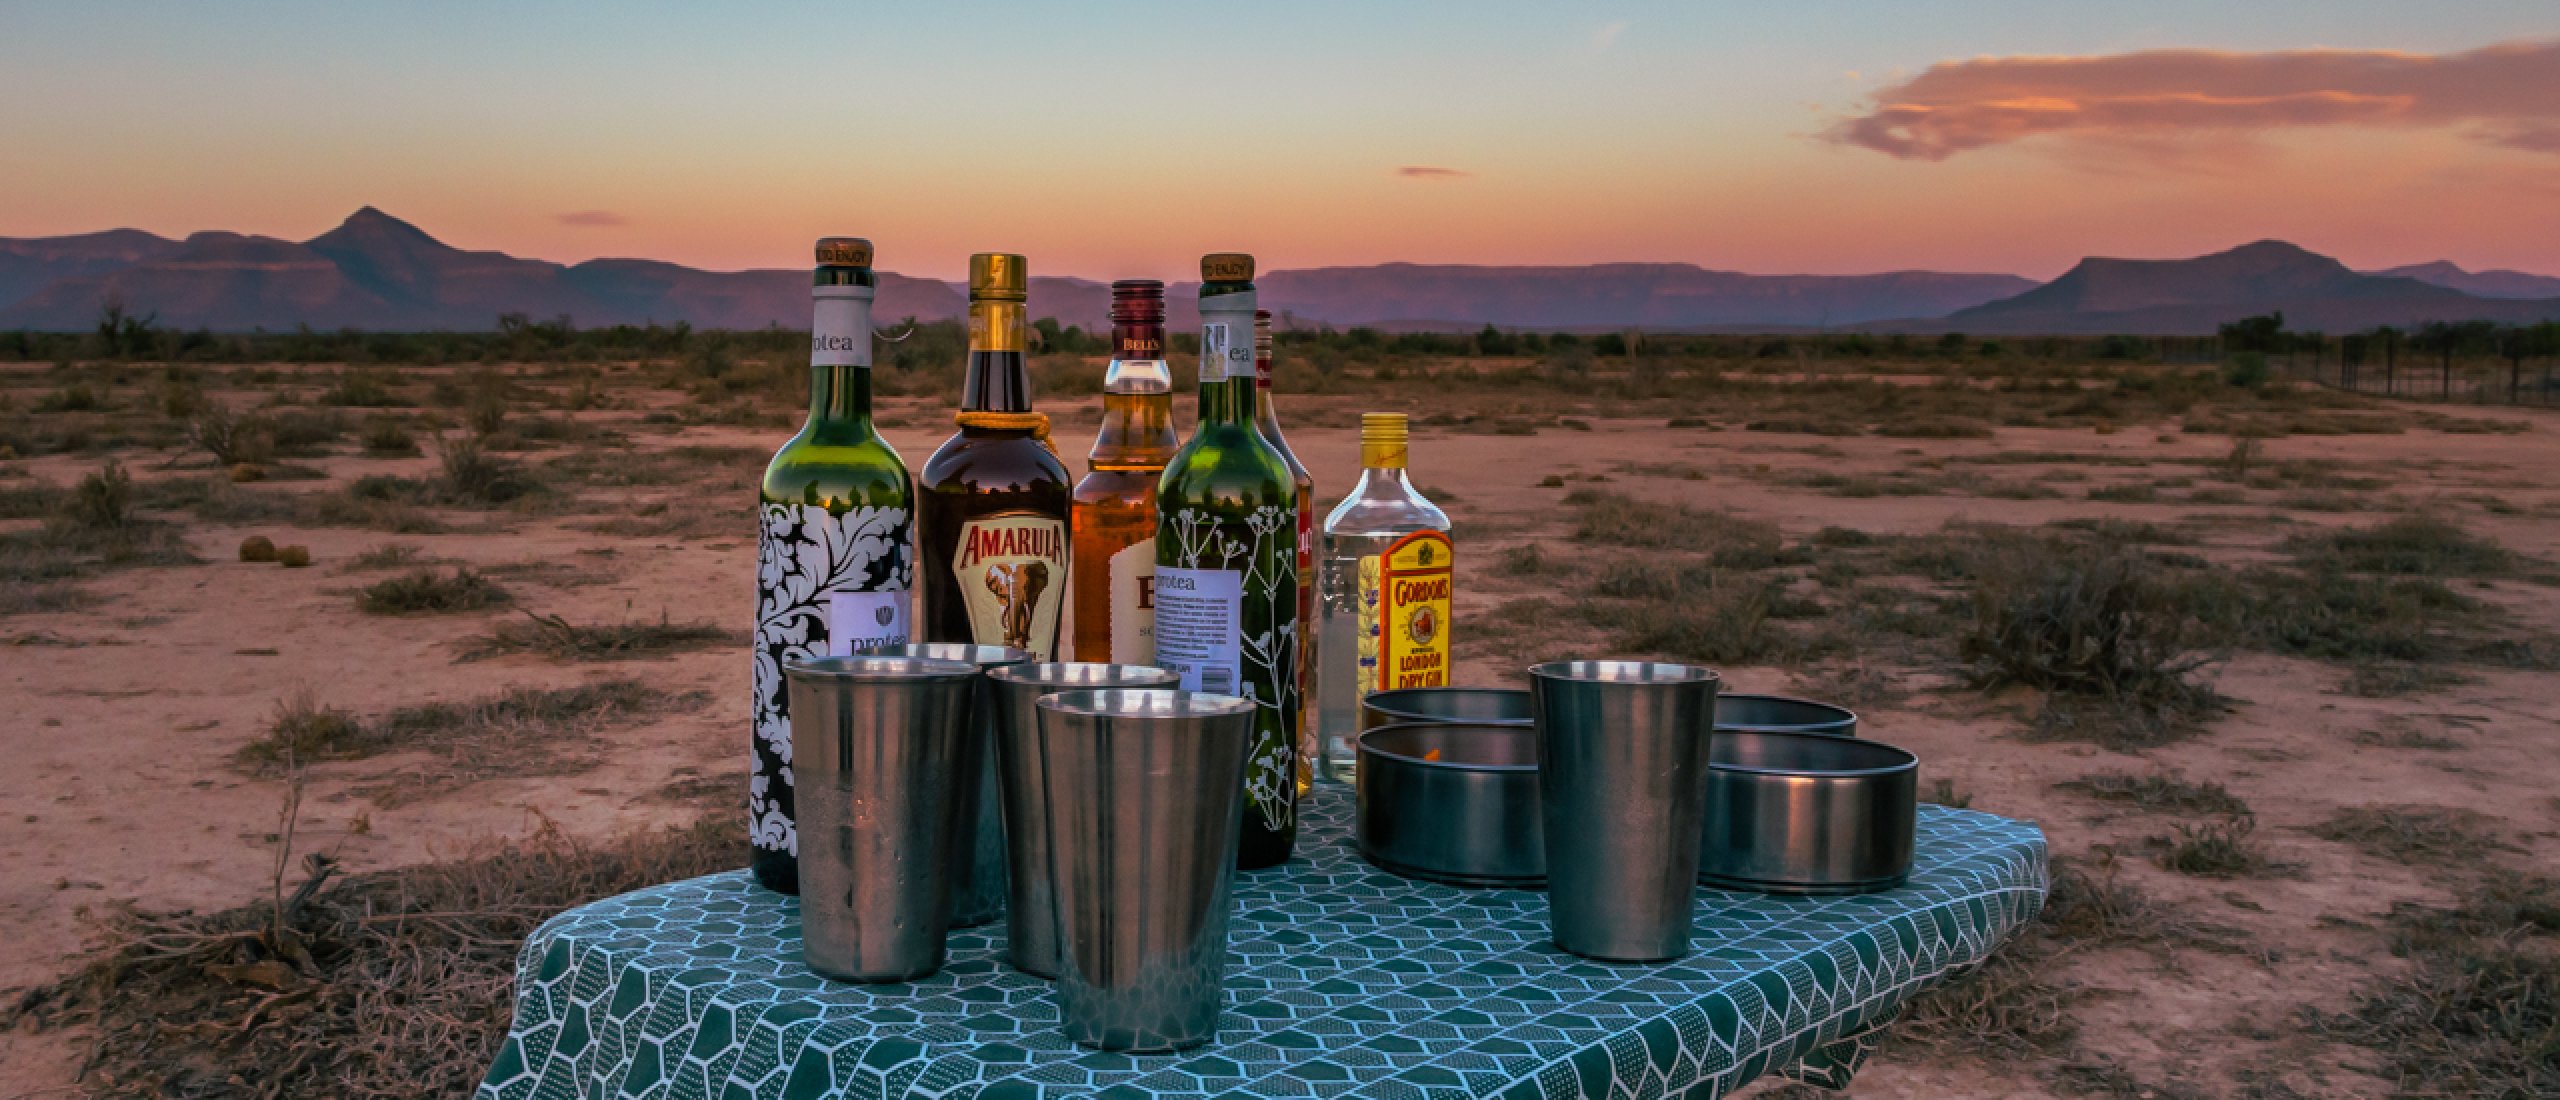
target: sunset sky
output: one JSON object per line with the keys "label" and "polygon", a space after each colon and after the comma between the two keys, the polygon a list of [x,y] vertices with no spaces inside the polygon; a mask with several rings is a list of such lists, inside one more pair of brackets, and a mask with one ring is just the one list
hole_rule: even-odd
{"label": "sunset sky", "polygon": [[563,261],[640,255],[713,268],[800,266],[815,235],[867,234],[888,269],[951,278],[978,249],[1026,252],[1036,274],[1179,277],[1204,250],[1246,248],[1271,268],[1383,262],[1550,263],[1655,260],[1767,273],[1931,268],[2054,275],[2085,254],[2177,257],[2278,236],[2367,268],[2429,260],[2560,273],[2560,7],[2547,0],[2473,2],[1576,4],[728,5],[0,3],[0,236],[41,236],[131,226],[171,235],[216,228],[303,239],[372,203],[455,244]]}

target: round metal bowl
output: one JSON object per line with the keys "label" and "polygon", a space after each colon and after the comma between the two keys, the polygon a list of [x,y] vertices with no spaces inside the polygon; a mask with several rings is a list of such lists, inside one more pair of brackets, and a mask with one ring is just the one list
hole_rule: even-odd
{"label": "round metal bowl", "polygon": [[1917,799],[1917,758],[1905,750],[1869,740],[1812,734],[1718,730],[1712,744],[1699,879],[1710,886],[1783,894],[1852,894],[1892,888],[1906,881],[1912,863]]}
{"label": "round metal bowl", "polygon": [[1858,719],[1854,711],[1836,705],[1787,696],[1763,694],[1723,693],[1718,696],[1715,723],[1717,731],[1790,732],[1845,737],[1856,737]]}
{"label": "round metal bowl", "polygon": [[1446,722],[1392,724],[1369,730],[1359,737],[1356,832],[1359,850],[1375,864],[1397,875],[1462,885],[1533,886],[1543,882],[1546,875],[1535,738],[1526,726]]}
{"label": "round metal bowl", "polygon": [[1526,727],[1533,724],[1529,693],[1526,689],[1434,687],[1385,690],[1366,695],[1362,702],[1361,726],[1363,730],[1399,723],[1444,723],[1455,722]]}

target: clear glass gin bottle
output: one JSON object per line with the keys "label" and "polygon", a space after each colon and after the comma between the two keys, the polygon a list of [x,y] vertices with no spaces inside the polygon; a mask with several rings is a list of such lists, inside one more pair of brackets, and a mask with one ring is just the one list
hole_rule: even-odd
{"label": "clear glass gin bottle", "polygon": [[1355,780],[1360,699],[1381,687],[1445,686],[1448,682],[1452,563],[1449,518],[1409,482],[1406,469],[1407,417],[1400,413],[1364,413],[1361,428],[1363,470],[1359,480],[1325,520],[1319,593],[1322,620],[1318,651],[1320,770],[1325,777],[1347,783]]}

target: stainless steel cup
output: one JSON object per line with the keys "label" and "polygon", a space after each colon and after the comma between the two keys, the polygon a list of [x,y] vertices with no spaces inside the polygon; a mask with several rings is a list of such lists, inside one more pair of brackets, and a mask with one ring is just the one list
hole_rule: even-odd
{"label": "stainless steel cup", "polygon": [[1009,959],[1017,970],[1052,979],[1059,971],[1055,908],[1051,886],[1045,776],[1040,757],[1037,700],[1060,691],[1123,688],[1171,687],[1179,683],[1179,675],[1155,667],[1093,663],[1027,663],[989,669],[995,699],[997,769],[1008,860],[1009,895],[1007,941]]}
{"label": "stainless steel cup", "polygon": [[959,827],[966,743],[966,704],[979,674],[970,665],[944,661],[856,656],[808,658],[784,663],[793,716],[792,763],[798,798],[800,900],[805,962],[827,977],[866,982],[900,982],[930,974],[942,964],[948,915],[950,849]]}
{"label": "stainless steel cup", "polygon": [[1719,674],[1707,669],[1679,664],[1613,661],[1569,661],[1536,665],[1531,671],[1552,932],[1556,945],[1575,954],[1609,961],[1659,961],[1688,953]]}
{"label": "stainless steel cup", "polygon": [[[969,704],[969,760],[963,775],[975,775],[976,781],[963,785],[963,834],[953,853],[952,927],[965,928],[986,924],[1003,915],[1007,897],[1005,841],[994,757],[994,725],[996,708],[990,683],[982,674]],[[885,656],[902,656],[961,662],[976,666],[980,671],[1027,662],[1033,656],[1025,651],[1006,647],[952,643],[913,643],[883,647],[869,652]]]}
{"label": "stainless steel cup", "polygon": [[1253,703],[1238,698],[1156,689],[1115,689],[1051,694],[1038,700],[1038,724],[1060,960],[1058,981],[1064,1032],[1073,1042],[1106,1050],[1142,1052],[1184,1049],[1212,1040],[1220,1011],[1246,763],[1252,741]]}

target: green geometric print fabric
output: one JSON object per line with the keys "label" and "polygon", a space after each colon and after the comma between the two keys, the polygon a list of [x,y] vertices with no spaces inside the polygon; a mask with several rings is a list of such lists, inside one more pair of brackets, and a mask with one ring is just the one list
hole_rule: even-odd
{"label": "green geometric print fabric", "polygon": [[1297,859],[1238,877],[1225,1009],[1217,1042],[1188,1052],[1141,1056],[1085,1051],[1064,1040],[1049,985],[1004,966],[1002,923],[953,933],[946,968],[923,981],[879,987],[827,982],[798,959],[798,902],[759,889],[740,871],[625,894],[558,915],[529,937],[519,961],[514,1021],[479,1100],[800,1100],[804,1098],[1335,1097],[1413,1099],[1719,1096],[1766,1073],[1839,1088],[1863,1061],[1879,1030],[1912,994],[1977,964],[2040,909],[2046,888],[2045,840],[2034,826],[1979,813],[1920,806],[1916,868],[1907,887],[1862,897],[1788,898],[1701,888],[1692,956],[1664,965],[1604,965],[1565,954],[1549,944],[1545,898],[1534,890],[1460,888],[1398,878],[1365,863],[1351,847],[1349,792],[1321,783],[1303,809]]}

